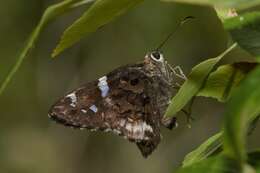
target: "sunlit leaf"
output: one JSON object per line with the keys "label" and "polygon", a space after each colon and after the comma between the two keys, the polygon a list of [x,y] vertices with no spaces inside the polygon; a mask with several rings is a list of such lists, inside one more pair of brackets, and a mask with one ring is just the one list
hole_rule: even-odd
{"label": "sunlit leaf", "polygon": [[220,8],[234,8],[243,9],[251,7],[253,7],[260,4],[260,0],[162,0],[160,1],[170,2],[174,2],[187,3],[197,5],[209,5],[214,6]]}
{"label": "sunlit leaf", "polygon": [[203,143],[197,148],[185,156],[183,163],[183,167],[189,166],[195,163],[203,160],[207,158],[213,153],[220,147],[222,143],[221,142],[221,137],[222,133],[218,133],[211,137]]}
{"label": "sunlit leaf", "polygon": [[219,8],[215,7],[215,9],[219,18],[222,20],[223,23],[226,19],[238,16],[237,10],[234,8],[226,8],[228,9],[223,8]]}
{"label": "sunlit leaf", "polygon": [[77,42],[84,37],[88,36],[89,34],[94,32],[98,29],[104,25],[108,23],[117,17],[121,15],[138,4],[144,0],[97,0],[83,15],[68,28],[66,30],[63,34],[63,35],[58,45],[53,52],[52,57],[53,55],[53,57],[57,55],[67,48],[71,46]]}
{"label": "sunlit leaf", "polygon": [[260,12],[248,12],[248,13],[224,20],[224,28],[228,31],[229,31],[234,41],[238,43],[240,47],[244,49],[250,53],[255,56],[259,56],[260,54]]}
{"label": "sunlit leaf", "polygon": [[178,170],[177,173],[238,173],[239,171],[240,170],[238,165],[233,160],[226,157],[222,155],[219,156],[213,157],[212,157],[203,161],[195,163],[186,167],[184,167]]}
{"label": "sunlit leaf", "polygon": [[258,66],[251,72],[248,75],[241,83],[239,87],[235,90],[230,99],[228,100],[227,109],[225,113],[224,126],[223,132],[224,140],[224,151],[228,156],[233,158],[237,160],[241,164],[245,162],[247,157],[245,144],[246,139],[245,138],[248,130],[249,124],[252,120],[256,118],[260,112],[260,92],[259,88],[260,84],[260,67]]}
{"label": "sunlit leaf", "polygon": [[202,87],[205,80],[218,62],[229,52],[237,45],[235,44],[229,48],[221,54],[218,57],[209,59],[195,66],[192,70],[188,78],[181,87],[177,93],[172,100],[170,105],[168,107],[165,116],[167,117],[171,117],[173,116],[179,111],[190,101],[192,97],[196,95],[200,89]]}
{"label": "sunlit leaf", "polygon": [[226,101],[232,93],[235,87],[237,87],[241,81],[248,73],[249,72],[254,69],[257,64],[258,63],[243,62],[239,62],[237,63],[219,66],[217,70],[211,73],[207,79],[204,85],[200,90],[198,94],[196,95],[199,96],[210,97],[215,98],[222,102]]}
{"label": "sunlit leaf", "polygon": [[26,42],[25,46],[22,50],[18,55],[18,58],[16,62],[0,86],[0,95],[1,95],[10,81],[21,65],[23,61],[28,55],[28,54],[35,44],[38,39],[41,32],[49,22],[55,19],[66,12],[80,5],[91,2],[91,0],[66,0],[59,3],[49,6],[45,11],[40,21],[33,31],[30,35],[27,42]]}

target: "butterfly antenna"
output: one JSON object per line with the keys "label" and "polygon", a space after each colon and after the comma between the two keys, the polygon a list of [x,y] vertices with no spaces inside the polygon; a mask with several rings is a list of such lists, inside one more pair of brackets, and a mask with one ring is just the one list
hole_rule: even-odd
{"label": "butterfly antenna", "polygon": [[191,19],[195,19],[196,18],[192,16],[188,16],[184,18],[177,26],[174,31],[171,32],[160,44],[156,49],[156,51],[159,51],[170,38],[177,32],[179,28],[183,26],[183,24],[188,23],[186,22],[193,20]]}

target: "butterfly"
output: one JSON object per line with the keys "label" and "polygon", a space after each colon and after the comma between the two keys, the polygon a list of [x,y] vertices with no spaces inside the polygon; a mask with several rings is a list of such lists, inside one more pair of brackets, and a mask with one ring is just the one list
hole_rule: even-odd
{"label": "butterfly", "polygon": [[176,126],[176,118],[164,118],[164,114],[174,94],[174,89],[179,87],[176,78],[185,80],[186,78],[179,66],[171,67],[165,60],[163,55],[159,50],[155,50],[146,54],[144,58],[143,62],[120,67],[94,81],[88,83],[70,92],[56,102],[51,108],[48,115],[53,120],[66,126],[82,129],[88,129],[92,131],[96,131],[111,132],[123,137],[136,144],[144,157],[146,157],[152,153],[160,142],[161,138],[160,129],[161,126],[171,129]]}

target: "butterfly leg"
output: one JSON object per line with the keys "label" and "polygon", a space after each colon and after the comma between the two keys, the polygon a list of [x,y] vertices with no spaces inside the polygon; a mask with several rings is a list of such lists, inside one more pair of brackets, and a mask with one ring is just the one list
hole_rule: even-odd
{"label": "butterfly leg", "polygon": [[165,127],[171,130],[174,128],[178,127],[177,118],[175,117],[171,118],[165,119],[162,121],[162,123],[164,126]]}
{"label": "butterfly leg", "polygon": [[177,82],[173,83],[175,84],[172,84],[173,89],[179,90],[181,88],[181,84]]}
{"label": "butterfly leg", "polygon": [[173,74],[181,79],[185,80],[183,81],[187,80],[187,78],[185,74],[183,72],[180,66],[177,66],[172,69]]}
{"label": "butterfly leg", "polygon": [[166,63],[169,68],[172,75],[177,77],[185,81],[186,79],[187,81],[187,78],[183,71],[182,70],[180,66],[177,66],[173,67],[169,64],[166,62]]}
{"label": "butterfly leg", "polygon": [[[175,81],[173,77],[176,77],[181,80],[186,81],[187,79],[186,75],[185,75],[180,66],[177,66],[173,67],[169,64],[166,62],[167,67],[168,65],[168,72],[169,76],[168,77],[171,82],[172,87],[175,89],[179,90],[181,88],[181,84]],[[188,107],[188,110],[182,109],[180,110],[186,115],[187,119],[187,123],[190,128],[191,124],[191,122],[193,119],[191,116],[191,109],[194,99],[193,97]],[[175,116],[174,118],[168,119],[163,120],[162,123],[165,127],[171,129],[178,126],[177,121]]]}
{"label": "butterfly leg", "polygon": [[[171,130],[174,128],[178,127],[177,118],[175,117],[171,118],[165,119],[162,121],[162,123],[164,126],[165,127]],[[190,104],[188,110],[188,111],[184,109],[181,109],[181,113],[182,112],[186,115],[187,125],[190,129],[191,127],[191,122],[195,119],[190,115],[192,114],[191,109],[191,105],[193,104]]]}
{"label": "butterfly leg", "polygon": [[177,78],[182,80],[181,83],[184,83],[182,82],[187,80],[187,79],[186,75],[185,75],[180,66],[177,66],[173,67],[169,64],[168,63],[167,61],[166,64],[168,67],[168,76],[169,82],[170,80],[174,89],[179,89],[181,86],[181,84],[174,79],[174,77],[178,77]]}

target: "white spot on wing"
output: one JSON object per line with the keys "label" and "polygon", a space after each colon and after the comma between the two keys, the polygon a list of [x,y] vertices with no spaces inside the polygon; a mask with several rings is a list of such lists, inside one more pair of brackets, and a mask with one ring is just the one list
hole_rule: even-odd
{"label": "white spot on wing", "polygon": [[146,136],[145,135],[144,140],[149,140],[150,138]]}
{"label": "white spot on wing", "polygon": [[152,133],[153,133],[153,131],[152,127],[145,122],[143,124],[143,129],[144,131],[148,131]]}
{"label": "white spot on wing", "polygon": [[138,124],[134,125],[133,128],[133,133],[139,133],[143,130],[141,125],[140,124],[139,122]]}
{"label": "white spot on wing", "polygon": [[104,122],[104,123],[106,127],[110,127],[110,124],[108,122]]}
{"label": "white spot on wing", "polygon": [[77,99],[76,95],[74,94],[76,93],[72,93],[66,96],[67,97],[71,99],[71,103],[69,104],[73,107],[76,107]]}
{"label": "white spot on wing", "polygon": [[114,133],[118,135],[122,134],[121,133],[121,131],[117,129],[113,129],[113,133]]}
{"label": "white spot on wing", "polygon": [[145,122],[141,121],[135,122],[133,123],[129,122],[125,122],[121,120],[119,125],[122,126],[124,126],[127,131],[128,135],[127,136],[136,140],[149,140],[150,138],[151,137],[147,136],[146,132],[148,132],[153,133],[153,129],[152,126],[151,126]]}
{"label": "white spot on wing", "polygon": [[107,82],[107,78],[108,77],[104,76],[100,78],[99,77],[99,81],[98,86],[101,92],[101,96],[104,97],[106,97],[107,96],[109,91],[109,87]]}
{"label": "white spot on wing", "polygon": [[133,133],[135,138],[138,139],[144,139],[145,134],[142,127],[142,123],[139,123],[133,126]]}
{"label": "white spot on wing", "polygon": [[121,119],[119,124],[120,124],[121,127],[124,127],[126,122],[126,120],[125,119]]}
{"label": "white spot on wing", "polygon": [[105,132],[109,132],[113,130],[109,128],[108,128],[103,131]]}
{"label": "white spot on wing", "polygon": [[93,128],[95,129],[90,129],[91,132],[94,132],[98,130],[97,128]]}
{"label": "white spot on wing", "polygon": [[129,117],[128,117],[127,116],[127,120],[132,123],[135,121],[131,118]]}
{"label": "white spot on wing", "polygon": [[83,109],[81,109],[81,112],[85,113],[83,114],[87,113],[87,110]]}
{"label": "white spot on wing", "polygon": [[131,123],[127,123],[125,128],[126,128],[127,131],[132,131],[132,124]]}
{"label": "white spot on wing", "polygon": [[89,109],[93,111],[95,113],[99,112],[98,111],[98,108],[94,105],[90,106]]}

